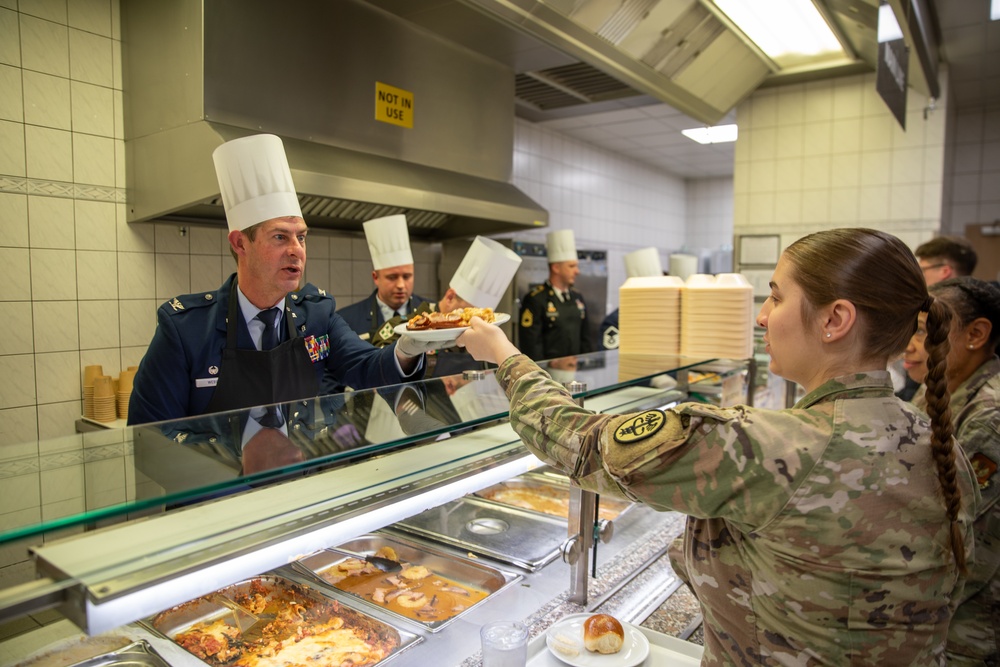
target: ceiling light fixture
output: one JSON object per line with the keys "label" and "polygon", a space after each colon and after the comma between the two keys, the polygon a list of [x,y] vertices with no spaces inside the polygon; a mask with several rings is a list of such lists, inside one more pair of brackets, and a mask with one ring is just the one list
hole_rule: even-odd
{"label": "ceiling light fixture", "polygon": [[[904,38],[903,34],[892,8],[889,4],[883,4],[879,6],[877,28],[877,41],[879,44]],[[995,5],[999,0],[993,0]]]}
{"label": "ceiling light fixture", "polygon": [[719,126],[695,128],[682,130],[683,135],[701,144],[708,144],[732,142],[737,141],[738,129],[736,124],[719,125]]}
{"label": "ceiling light fixture", "polygon": [[991,0],[990,19],[993,20],[1000,20],[1000,0]]}
{"label": "ceiling light fixture", "polygon": [[747,2],[743,0],[714,0],[714,4],[754,42],[757,46],[780,66],[822,54],[833,54],[844,55],[842,46],[811,0],[769,0],[765,2]]}

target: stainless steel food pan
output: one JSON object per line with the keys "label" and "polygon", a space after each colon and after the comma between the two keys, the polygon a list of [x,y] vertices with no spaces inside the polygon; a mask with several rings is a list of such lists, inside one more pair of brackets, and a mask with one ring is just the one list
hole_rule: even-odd
{"label": "stainless steel food pan", "polygon": [[[371,607],[404,621],[418,624],[431,632],[437,632],[478,606],[488,601],[492,595],[521,579],[522,575],[505,571],[483,563],[475,562],[428,545],[419,545],[397,537],[381,534],[367,534],[338,545],[332,550],[322,550],[299,560],[291,565],[292,569],[309,577],[307,581],[318,588],[329,590],[336,597],[346,596],[361,603],[365,608]],[[486,597],[458,613],[446,619],[433,621],[412,618],[355,593],[337,588],[323,578],[324,572],[348,558],[344,553],[337,553],[336,548],[359,554],[372,555],[382,547],[392,547],[401,563],[424,566],[435,575],[446,578],[462,586],[487,593]]]}
{"label": "stainless steel food pan", "polygon": [[566,519],[487,501],[469,495],[406,519],[390,526],[390,531],[400,531],[454,547],[532,571],[536,570],[558,557],[562,543],[566,540],[568,523]]}
{"label": "stainless steel food pan", "polygon": [[375,618],[344,603],[307,584],[274,574],[266,574],[239,582],[219,590],[213,595],[202,597],[164,611],[141,622],[151,631],[170,640],[187,631],[199,622],[213,622],[221,618],[229,622],[235,622],[232,611],[224,601],[217,600],[214,596],[220,596],[230,603],[239,606],[239,601],[258,589],[268,600],[295,601],[305,607],[334,601],[340,606],[337,615],[343,618],[346,625],[370,629],[380,636],[398,640],[397,648],[378,664],[384,664],[411,646],[422,640],[420,636],[396,627],[380,619]]}
{"label": "stainless steel food pan", "polygon": [[73,664],[72,667],[170,667],[168,663],[157,653],[149,643],[144,640],[140,640],[111,652],[104,653]]}
{"label": "stainless steel food pan", "polygon": [[[476,497],[496,503],[568,519],[568,507],[570,492],[569,480],[565,477],[562,482],[555,476],[538,476],[526,474],[505,481],[473,493]],[[565,510],[556,511],[554,507],[525,507],[520,504],[516,504],[498,495],[507,490],[534,493],[550,498],[565,505]],[[615,497],[603,495],[599,499],[599,518],[613,521],[618,519],[622,514],[632,507],[632,503]]]}

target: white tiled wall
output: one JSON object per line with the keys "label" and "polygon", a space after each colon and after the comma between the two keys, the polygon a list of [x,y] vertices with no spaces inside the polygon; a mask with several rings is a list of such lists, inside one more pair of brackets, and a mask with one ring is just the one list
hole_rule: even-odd
{"label": "white tiled wall", "polygon": [[946,112],[942,109],[924,115],[928,100],[911,89],[907,103],[906,132],[902,130],[875,90],[875,74],[870,74],[759,90],[738,107],[737,117],[740,131],[736,147],[734,179],[734,233],[781,233],[784,245],[809,232],[841,226],[868,226],[891,231],[912,246],[930,238],[941,226],[944,173]]}
{"label": "white tiled wall", "polygon": [[944,227],[951,233],[963,235],[968,224],[989,224],[1000,220],[1000,108],[978,108],[959,111],[955,117],[954,157],[952,169],[948,176],[951,196]]}
{"label": "white tiled wall", "polygon": [[661,249],[664,267],[669,253],[680,249],[687,243],[686,185],[684,180],[661,173],[556,132],[518,119],[515,128],[513,183],[549,211],[550,220],[548,228],[516,235],[517,240],[543,242],[547,231],[559,229],[574,229],[577,249],[608,250],[608,310],[617,308],[618,296],[616,287],[625,281],[624,254],[643,247],[655,246]]}

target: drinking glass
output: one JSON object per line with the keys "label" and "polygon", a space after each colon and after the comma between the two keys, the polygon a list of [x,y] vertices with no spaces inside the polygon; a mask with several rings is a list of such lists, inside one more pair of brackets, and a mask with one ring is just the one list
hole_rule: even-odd
{"label": "drinking glass", "polygon": [[524,667],[527,659],[527,650],[528,630],[524,624],[514,621],[496,621],[484,625],[481,630],[481,635],[483,658],[482,667]]}

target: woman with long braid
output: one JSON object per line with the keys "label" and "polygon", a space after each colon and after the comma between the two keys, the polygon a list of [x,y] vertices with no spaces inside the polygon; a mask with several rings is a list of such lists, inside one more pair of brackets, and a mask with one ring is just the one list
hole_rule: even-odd
{"label": "woman with long braid", "polygon": [[[975,278],[960,277],[933,284],[929,289],[936,299],[949,305],[955,314],[951,327],[946,382],[951,395],[950,409],[956,440],[972,463],[982,497],[974,525],[975,553],[962,597],[949,629],[947,650],[949,665],[1000,665],[1000,476],[997,472],[1000,461],[1000,363],[996,351],[1000,335],[1000,288]],[[921,314],[917,329],[904,355],[905,368],[912,379],[930,384],[927,362],[925,316]],[[933,403],[919,391],[913,402],[931,412]]]}
{"label": "woman with long braid", "polygon": [[628,415],[594,414],[577,406],[564,389],[518,351],[497,328],[478,321],[457,340],[478,359],[498,363],[497,379],[511,400],[510,422],[530,450],[589,489],[688,514],[684,546],[685,570],[705,617],[705,664],[746,665],[944,665],[947,628],[960,592],[978,496],[969,462],[957,452],[951,436],[946,382],[928,385],[931,419],[894,395],[886,363],[904,349],[921,311],[927,312],[933,374],[944,376],[950,311],[930,296],[913,253],[894,236],[873,230],[841,229],[812,234],[787,247],[774,270],[770,295],[758,315],[773,372],[801,384],[807,393],[792,409],[776,411],[749,407],[721,408],[693,403]]}

